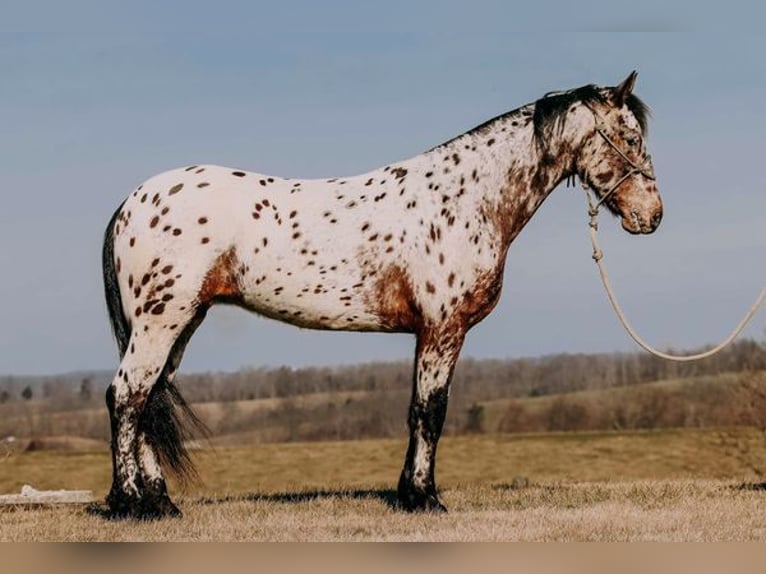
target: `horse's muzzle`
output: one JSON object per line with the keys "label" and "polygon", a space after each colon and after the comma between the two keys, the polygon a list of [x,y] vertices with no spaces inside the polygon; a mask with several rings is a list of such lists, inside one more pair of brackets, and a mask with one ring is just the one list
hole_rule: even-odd
{"label": "horse's muzzle", "polygon": [[622,228],[632,234],[652,234],[659,226],[663,216],[662,208],[658,208],[651,216],[646,218],[636,211],[631,211],[627,216],[623,216],[622,221]]}

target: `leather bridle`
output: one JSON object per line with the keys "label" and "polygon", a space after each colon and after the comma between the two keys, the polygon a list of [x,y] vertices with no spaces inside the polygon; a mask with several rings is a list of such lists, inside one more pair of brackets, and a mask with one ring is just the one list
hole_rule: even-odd
{"label": "leather bridle", "polygon": [[[593,207],[596,211],[619,187],[626,179],[638,174],[652,181],[656,180],[650,154],[645,156],[643,164],[638,164],[631,159],[606,133],[606,125],[601,116],[590,106],[586,106],[593,113],[595,120],[595,130],[607,143],[611,148],[615,150],[618,154],[629,167],[625,174],[607,191],[603,193]],[[581,178],[583,187],[587,187],[586,178]]]}

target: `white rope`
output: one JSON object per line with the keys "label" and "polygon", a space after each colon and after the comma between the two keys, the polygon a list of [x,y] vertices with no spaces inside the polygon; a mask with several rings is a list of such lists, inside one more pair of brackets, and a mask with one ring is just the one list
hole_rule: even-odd
{"label": "white rope", "polygon": [[610,284],[607,272],[602,262],[603,258],[603,252],[599,246],[597,238],[597,225],[598,205],[594,206],[587,189],[583,188],[588,199],[590,220],[589,224],[591,241],[593,249],[592,256],[597,265],[601,279],[610,302],[616,314],[626,331],[638,345],[648,352],[658,357],[671,361],[684,362],[699,360],[713,355],[729,345],[742,331],[756,313],[766,297],[766,287],[764,287],[759,296],[739,323],[726,339],[708,351],[692,355],[683,356],[667,354],[656,349],[644,341],[636,332],[628,321],[615,296]]}

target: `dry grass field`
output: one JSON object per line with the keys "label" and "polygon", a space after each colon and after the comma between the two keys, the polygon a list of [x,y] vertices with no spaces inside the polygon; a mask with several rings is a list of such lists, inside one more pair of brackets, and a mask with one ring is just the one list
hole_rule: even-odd
{"label": "dry grass field", "polygon": [[[460,541],[497,540],[623,541],[636,540],[766,540],[766,493],[744,457],[766,459],[762,436],[753,430],[690,430],[620,433],[572,433],[529,435],[485,435],[445,438],[440,450],[438,477],[449,513],[443,516],[402,514],[393,508],[395,485],[405,445],[404,440],[278,444],[200,449],[195,453],[201,481],[182,490],[175,484],[172,489],[185,512],[184,518],[149,523],[109,522],[80,508],[12,508],[0,511],[0,541],[55,540],[108,541],[125,540],[267,540],[278,541],[437,540]],[[17,492],[25,482],[41,489],[92,489],[101,499],[109,487],[110,467],[106,450],[86,452],[7,452],[0,462],[0,493]]]}
{"label": "dry grass field", "polygon": [[52,540],[67,541],[619,541],[766,541],[766,529],[763,518],[766,508],[766,492],[743,489],[733,481],[699,480],[603,482],[597,483],[544,483],[518,489],[486,485],[447,488],[443,494],[450,511],[447,515],[407,515],[391,508],[392,492],[384,489],[346,490],[341,489],[316,492],[207,498],[183,501],[184,518],[147,523],[108,522],[81,509],[17,510],[3,514],[0,536],[4,541]]}

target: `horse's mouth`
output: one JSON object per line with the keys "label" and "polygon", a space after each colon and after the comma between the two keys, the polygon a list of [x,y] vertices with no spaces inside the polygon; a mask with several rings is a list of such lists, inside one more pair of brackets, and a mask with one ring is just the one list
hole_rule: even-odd
{"label": "horse's mouth", "polygon": [[621,223],[624,230],[633,235],[650,234],[656,230],[656,225],[642,217],[636,211],[632,211],[621,218]]}

